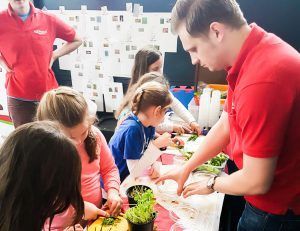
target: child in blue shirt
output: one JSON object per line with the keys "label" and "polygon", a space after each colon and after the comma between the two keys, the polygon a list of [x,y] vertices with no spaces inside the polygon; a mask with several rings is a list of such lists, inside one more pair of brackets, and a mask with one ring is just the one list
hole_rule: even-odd
{"label": "child in blue shirt", "polygon": [[[120,173],[121,182],[130,174],[134,177],[142,175],[145,170],[153,165],[161,154],[160,148],[170,145],[172,141],[170,134],[166,133],[154,140],[155,131],[154,127],[161,123],[164,119],[165,112],[169,107],[172,102],[172,98],[166,86],[154,81],[145,83],[136,89],[132,96],[131,111],[129,115],[120,125],[111,139],[109,145]],[[148,73],[144,75],[152,75],[155,73]]]}

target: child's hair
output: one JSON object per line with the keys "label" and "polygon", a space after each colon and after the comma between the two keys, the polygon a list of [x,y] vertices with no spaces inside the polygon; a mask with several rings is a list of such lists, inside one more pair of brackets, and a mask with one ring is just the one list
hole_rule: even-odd
{"label": "child's hair", "polygon": [[[39,104],[37,111],[37,120],[48,120],[57,121],[64,126],[68,128],[71,128],[83,122],[87,118],[92,122],[96,119],[88,114],[88,106],[86,101],[82,94],[75,90],[69,87],[59,87],[59,88],[46,92],[43,96]],[[96,147],[96,139],[91,129],[90,129],[87,137],[84,142],[85,144],[85,148],[88,154],[89,158],[89,162],[93,161],[97,158]]]}
{"label": "child's hair", "polygon": [[169,106],[172,102],[172,98],[170,93],[167,87],[157,82],[153,81],[151,82],[147,82],[142,85],[136,89],[133,95],[131,104],[131,108],[132,112],[136,115],[140,112],[144,112],[145,111],[151,106],[159,106],[163,109]]}
{"label": "child's hair", "polygon": [[73,225],[79,222],[82,218],[84,211],[84,204],[81,195],[81,186],[80,182],[81,172],[81,162],[75,146],[72,141],[61,132],[57,123],[46,121],[29,123],[21,126],[11,133],[4,143],[0,150],[0,231],[22,230],[41,231],[46,220],[50,217],[50,225],[54,216],[64,211],[72,205],[75,212],[73,220]]}
{"label": "child's hair", "polygon": [[135,91],[135,90],[143,84],[147,82],[155,81],[169,88],[169,84],[167,80],[161,73],[155,72],[151,72],[143,75],[138,81],[138,82],[131,86],[131,88],[129,88],[126,94],[123,99],[121,104],[115,113],[115,118],[118,119],[120,115],[124,108],[128,107]]}
{"label": "child's hair", "polygon": [[140,77],[149,72],[149,66],[159,60],[162,56],[161,52],[156,49],[152,46],[147,46],[139,50],[135,56],[134,67],[133,65],[131,80],[128,87],[129,88],[136,83],[137,83]]}

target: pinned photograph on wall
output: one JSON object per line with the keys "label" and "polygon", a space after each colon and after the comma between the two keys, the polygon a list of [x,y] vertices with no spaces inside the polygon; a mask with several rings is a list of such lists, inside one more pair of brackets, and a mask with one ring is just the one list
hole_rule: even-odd
{"label": "pinned photograph on wall", "polygon": [[147,17],[143,17],[142,20],[142,24],[147,24]]}
{"label": "pinned photograph on wall", "polygon": [[92,87],[95,91],[97,89],[97,85],[96,84],[92,84]]}
{"label": "pinned photograph on wall", "polygon": [[108,57],[109,55],[109,54],[108,50],[105,50],[105,57]]}
{"label": "pinned photograph on wall", "polygon": [[135,21],[135,23],[141,23],[141,19],[140,18],[136,18]]}
{"label": "pinned photograph on wall", "polygon": [[108,10],[107,6],[102,6],[101,8],[101,12],[104,14],[106,14]]}
{"label": "pinned photograph on wall", "polygon": [[126,51],[130,51],[130,45],[126,45]]}
{"label": "pinned photograph on wall", "polygon": [[87,56],[88,55],[92,54],[92,51],[88,50],[86,52]]}
{"label": "pinned photograph on wall", "polygon": [[130,13],[132,12],[132,3],[126,3],[126,11]]}
{"label": "pinned photograph on wall", "polygon": [[160,18],[160,24],[164,24],[164,18]]}
{"label": "pinned photograph on wall", "polygon": [[125,21],[124,20],[124,16],[122,15],[119,16],[121,22]]}
{"label": "pinned photograph on wall", "polygon": [[89,41],[88,43],[89,47],[93,47],[93,41]]}
{"label": "pinned photograph on wall", "polygon": [[70,16],[69,19],[69,21],[75,21],[75,17],[74,16]]}
{"label": "pinned photograph on wall", "polygon": [[59,10],[62,15],[65,11],[65,6],[59,6]]}
{"label": "pinned photograph on wall", "polygon": [[160,46],[158,45],[154,45],[154,47],[156,50],[160,50]]}
{"label": "pinned photograph on wall", "polygon": [[171,18],[167,18],[166,21],[166,23],[171,23]]}
{"label": "pinned photograph on wall", "polygon": [[116,28],[117,31],[120,31],[121,29],[121,25],[117,25]]}
{"label": "pinned photograph on wall", "polygon": [[138,32],[144,32],[144,28],[138,28]]}
{"label": "pinned photograph on wall", "polygon": [[129,54],[128,57],[128,59],[134,59],[134,54]]}
{"label": "pinned photograph on wall", "polygon": [[90,17],[90,21],[93,22],[97,21],[96,20],[96,18],[94,17]]}
{"label": "pinned photograph on wall", "polygon": [[83,72],[78,72],[78,76],[82,76],[80,77],[84,76]]}
{"label": "pinned photograph on wall", "polygon": [[112,95],[112,99],[116,99],[118,97],[116,95]]}
{"label": "pinned photograph on wall", "polygon": [[164,33],[168,33],[168,28],[163,28],[162,32]]}
{"label": "pinned photograph on wall", "polygon": [[94,30],[97,31],[99,31],[99,26],[94,26]]}
{"label": "pinned photograph on wall", "polygon": [[107,42],[103,44],[103,47],[109,47],[109,43]]}
{"label": "pinned photograph on wall", "polygon": [[76,22],[80,22],[80,17],[79,16],[75,16],[75,20]]}
{"label": "pinned photograph on wall", "polygon": [[82,45],[83,47],[87,47],[88,46],[88,42],[85,40],[84,40]]}
{"label": "pinned photograph on wall", "polygon": [[111,92],[113,92],[112,88],[110,87],[108,91]]}
{"label": "pinned photograph on wall", "polygon": [[87,5],[81,5],[81,10],[82,14],[86,14],[87,12]]}
{"label": "pinned photograph on wall", "polygon": [[131,50],[137,50],[137,46],[131,46]]}
{"label": "pinned photograph on wall", "polygon": [[92,84],[88,83],[86,87],[89,89],[93,88],[92,87]]}
{"label": "pinned photograph on wall", "polygon": [[115,54],[120,54],[120,50],[118,49],[116,49],[115,52]]}
{"label": "pinned photograph on wall", "polygon": [[94,97],[98,97],[98,93],[94,91],[93,90],[93,95]]}
{"label": "pinned photograph on wall", "polygon": [[134,17],[138,17],[140,13],[140,5],[141,4],[135,3],[133,7],[133,15]]}
{"label": "pinned photograph on wall", "polygon": [[96,64],[95,66],[95,70],[101,70],[101,68],[100,64]]}
{"label": "pinned photograph on wall", "polygon": [[101,23],[101,16],[97,16],[96,19],[97,22],[100,23]]}
{"label": "pinned photograph on wall", "polygon": [[119,21],[119,17],[117,16],[112,16],[112,21],[115,22]]}
{"label": "pinned photograph on wall", "polygon": [[139,14],[143,14],[143,7],[144,6],[140,5],[139,12]]}

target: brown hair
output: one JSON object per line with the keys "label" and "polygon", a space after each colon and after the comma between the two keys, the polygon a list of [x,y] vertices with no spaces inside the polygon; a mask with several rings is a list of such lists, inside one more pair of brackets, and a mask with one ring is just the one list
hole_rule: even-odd
{"label": "brown hair", "polygon": [[143,84],[135,90],[135,91],[132,98],[131,107],[132,112],[136,115],[140,112],[144,112],[146,110],[151,106],[161,106],[162,109],[168,107],[172,102],[172,98],[170,93],[167,87],[157,82],[151,81],[153,82],[148,82]]}
{"label": "brown hair", "polygon": [[152,72],[144,74],[135,84],[133,84],[128,90],[122,101],[121,105],[120,105],[115,114],[115,118],[118,119],[119,119],[119,117],[124,108],[128,107],[131,101],[136,89],[146,82],[149,82],[154,81],[159,83],[169,88],[169,84],[167,80],[161,73],[155,72]]}
{"label": "brown hair", "polygon": [[188,33],[192,36],[206,35],[212,22],[219,22],[224,23],[234,28],[238,29],[247,23],[240,8],[238,4],[235,0],[178,0],[173,8],[172,13],[172,31],[176,32],[181,23],[185,23],[186,29]]}
{"label": "brown hair", "polygon": [[[87,115],[89,120],[93,121],[96,119],[88,114],[88,107],[87,103],[82,94],[71,88],[67,87],[59,87],[59,88],[46,92],[43,96],[39,104],[37,111],[37,120],[50,120],[57,121],[67,128],[71,128],[83,122]],[[84,142],[85,144],[85,148],[88,154],[89,158],[89,163],[97,159],[96,147],[97,145],[96,138],[91,129],[90,129],[87,137]]]}
{"label": "brown hair", "polygon": [[61,213],[67,209],[72,205],[75,212],[73,218],[73,225],[79,222],[82,218],[84,211],[84,203],[81,194],[81,186],[80,182],[81,174],[81,162],[75,146],[60,130],[58,124],[48,121],[40,121],[22,125],[10,134],[3,144],[0,150],[0,223],[0,231],[21,230],[41,231],[44,226],[46,220],[50,218],[50,226],[55,215]]}
{"label": "brown hair", "polygon": [[139,78],[144,75],[144,74],[149,72],[149,66],[159,60],[162,56],[161,52],[156,49],[152,46],[146,46],[138,51],[135,57],[134,65],[132,71],[132,75],[128,88],[129,90],[131,87],[131,86],[138,82]]}

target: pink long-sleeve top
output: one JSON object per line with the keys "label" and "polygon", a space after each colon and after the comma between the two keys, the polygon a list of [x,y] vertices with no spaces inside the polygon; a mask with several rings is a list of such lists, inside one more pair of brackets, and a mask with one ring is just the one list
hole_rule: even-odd
{"label": "pink long-sleeve top", "polygon": [[[97,144],[97,148],[96,152],[99,156],[93,162],[89,163],[89,157],[85,149],[84,143],[77,145],[77,150],[80,156],[82,164],[81,183],[81,191],[83,200],[94,204],[101,209],[102,201],[102,196],[100,184],[100,178],[103,180],[105,192],[112,188],[119,190],[120,184],[119,174],[118,169],[115,164],[114,159],[108,146],[104,136],[99,129],[93,126],[92,130],[96,137]],[[53,221],[51,225],[51,230],[62,230],[69,226],[72,222],[73,209],[71,207],[64,212],[54,217]],[[47,221],[45,225],[45,230],[48,230],[49,226],[49,221]]]}

